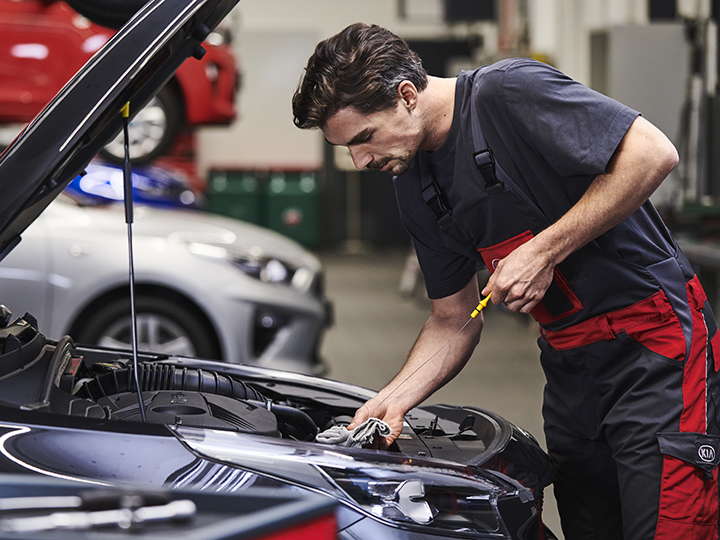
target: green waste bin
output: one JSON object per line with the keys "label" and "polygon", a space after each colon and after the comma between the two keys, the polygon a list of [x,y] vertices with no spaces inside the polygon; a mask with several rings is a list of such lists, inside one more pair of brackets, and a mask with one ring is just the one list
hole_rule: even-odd
{"label": "green waste bin", "polygon": [[293,239],[307,247],[314,248],[320,244],[319,192],[314,172],[289,173],[271,173],[265,191],[266,195],[265,204],[265,220],[264,225]]}
{"label": "green waste bin", "polygon": [[211,171],[206,196],[208,210],[213,213],[231,217],[259,225],[262,221],[262,203],[263,195],[262,182],[256,173],[250,172],[228,171]]}

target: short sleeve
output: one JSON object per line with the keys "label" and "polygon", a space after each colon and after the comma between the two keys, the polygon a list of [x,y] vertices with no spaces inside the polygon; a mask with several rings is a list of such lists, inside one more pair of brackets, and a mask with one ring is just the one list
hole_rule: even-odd
{"label": "short sleeve", "polygon": [[[495,70],[483,85],[479,87],[478,100],[503,109],[513,128],[529,147],[534,149],[560,176],[596,175],[604,172],[613,154],[627,131],[639,113],[620,103],[575,81],[547,64],[528,59],[517,59],[505,64],[503,69]],[[492,80],[500,76],[502,81]]]}

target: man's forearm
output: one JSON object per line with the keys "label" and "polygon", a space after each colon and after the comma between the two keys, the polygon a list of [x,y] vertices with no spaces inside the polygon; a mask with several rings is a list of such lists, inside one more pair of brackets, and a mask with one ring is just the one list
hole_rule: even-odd
{"label": "man's forearm", "polygon": [[392,431],[391,435],[378,442],[379,448],[385,448],[403,431],[403,414],[420,403],[457,374],[467,362],[479,340],[483,324],[482,314],[473,319],[470,315],[479,302],[478,282],[474,276],[460,291],[447,297],[433,300],[431,314],[414,345],[402,369],[385,388],[358,409],[348,428],[352,429],[370,417],[379,418],[387,422]]}
{"label": "man's forearm", "polygon": [[463,368],[472,354],[479,340],[482,327],[482,316],[473,319],[463,328],[470,317],[471,309],[466,318],[458,317],[448,318],[431,316],[424,326],[410,353],[404,366],[388,385],[379,392],[375,399],[378,403],[387,400],[405,411],[417,405],[450,380]]}

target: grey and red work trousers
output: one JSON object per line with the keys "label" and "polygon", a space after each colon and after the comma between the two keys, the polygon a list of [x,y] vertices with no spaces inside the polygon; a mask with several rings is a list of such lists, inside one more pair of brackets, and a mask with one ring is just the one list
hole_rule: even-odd
{"label": "grey and red work trousers", "polygon": [[720,458],[720,430],[717,405],[720,401],[720,339],[703,291],[696,278],[686,284],[693,328],[684,329],[662,291],[636,305],[589,320],[559,332],[544,332],[539,341],[542,351],[541,360],[547,379],[543,412],[548,450],[559,471],[554,490],[566,540],[604,539],[649,540],[718,540],[718,462]]}

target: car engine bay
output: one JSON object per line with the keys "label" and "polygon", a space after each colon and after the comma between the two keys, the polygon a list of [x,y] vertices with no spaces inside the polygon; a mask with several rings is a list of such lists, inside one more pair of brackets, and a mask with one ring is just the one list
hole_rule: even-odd
{"label": "car engine bay", "polygon": [[[303,441],[314,441],[317,433],[334,425],[347,425],[364,400],[336,394],[324,395],[327,391],[260,378],[241,380],[227,373],[194,367],[192,361],[142,353],[138,366],[138,377],[147,414],[146,423],[176,425],[236,431]],[[113,422],[142,422],[130,352],[77,346],[68,335],[56,342],[48,341],[37,329],[34,317],[28,314],[9,323],[7,313],[4,327],[0,329],[0,404],[20,409]],[[474,441],[472,453],[477,454],[479,438],[475,418],[466,413],[454,426],[439,418],[411,416],[412,434],[405,430],[391,450],[413,450],[414,454],[429,455],[425,444],[417,445],[416,434],[425,434],[438,440],[451,435],[461,447],[464,441]],[[491,426],[494,437],[497,426]]]}
{"label": "car engine bay", "polygon": [[[70,336],[65,336],[56,343],[48,341],[37,329],[35,319],[27,314],[0,329],[0,381],[1,403],[11,407],[63,415],[126,422],[142,422],[137,396],[132,362],[124,352],[77,347]],[[147,360],[159,360],[161,356],[143,355],[143,361],[138,363],[138,378],[147,412],[146,423],[177,425],[236,431],[300,440],[312,441],[319,430],[317,423],[327,424],[335,420],[329,413],[321,414],[316,410],[314,420],[302,408],[283,404],[270,384],[262,393],[256,387],[219,372]],[[265,397],[264,391],[271,391],[272,397]]]}
{"label": "car engine bay", "polygon": [[[9,322],[11,314],[0,306],[0,410],[32,411],[54,422],[74,422],[63,418],[77,418],[78,425],[110,431],[139,431],[183,427],[242,433],[297,441],[314,442],[318,433],[336,425],[347,426],[358,407],[373,395],[371,391],[336,381],[260,368],[189,358],[143,353],[138,354],[138,374],[144,406],[145,422],[141,415],[133,367],[133,354],[129,351],[76,345],[68,335],[56,342],[48,340],[38,330],[35,318],[28,314]],[[533,436],[492,412],[477,408],[440,404],[417,407],[406,414],[403,430],[387,451],[422,458],[438,458],[472,466],[497,469],[522,478],[531,469],[544,470],[546,458]],[[539,482],[534,472],[530,484]]]}

